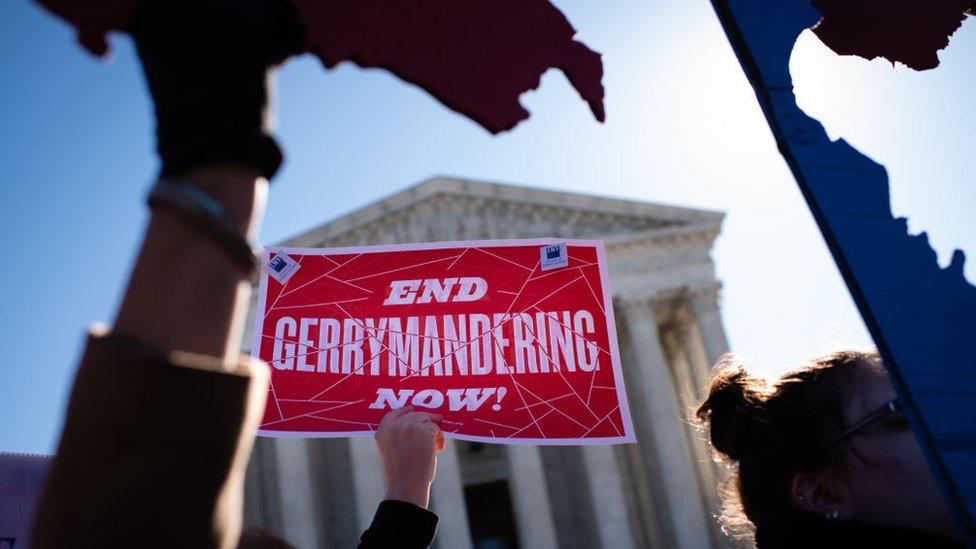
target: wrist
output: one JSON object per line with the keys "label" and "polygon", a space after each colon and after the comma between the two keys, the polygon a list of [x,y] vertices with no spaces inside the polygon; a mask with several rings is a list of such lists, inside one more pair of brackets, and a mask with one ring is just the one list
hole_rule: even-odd
{"label": "wrist", "polygon": [[408,485],[400,484],[388,486],[386,492],[384,499],[401,501],[413,504],[424,509],[428,508],[429,504],[430,483],[415,485]]}
{"label": "wrist", "polygon": [[231,217],[237,222],[239,230],[247,237],[251,237],[257,230],[264,211],[268,189],[268,181],[253,168],[230,165],[215,165],[188,170],[180,176],[194,185],[220,203]]}
{"label": "wrist", "polygon": [[[229,362],[237,355],[249,287],[249,276],[218,239],[213,238],[178,210],[163,207],[153,210],[143,246],[115,321],[115,331],[159,348],[227,358]],[[255,233],[263,208],[268,183],[254,169],[226,165],[184,171],[179,176],[215,200],[233,221],[228,223],[231,230],[242,234]]]}

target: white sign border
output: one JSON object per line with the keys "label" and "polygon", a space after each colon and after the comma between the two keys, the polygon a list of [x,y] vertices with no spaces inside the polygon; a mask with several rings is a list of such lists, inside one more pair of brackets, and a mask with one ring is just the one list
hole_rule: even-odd
{"label": "white sign border", "polygon": [[[324,255],[363,254],[396,251],[410,251],[455,248],[481,248],[527,246],[539,246],[563,242],[568,246],[595,247],[597,252],[609,345],[619,408],[623,425],[623,434],[615,437],[587,438],[508,438],[465,435],[443,432],[446,438],[477,442],[499,444],[563,446],[626,444],[637,443],[624,382],[618,343],[612,297],[609,290],[609,279],[604,240],[592,240],[552,238],[451,241],[346,247],[297,247],[265,246],[261,252],[263,264],[269,261],[272,253],[281,253],[301,255]],[[261,328],[264,322],[269,274],[262,270],[259,284],[258,299],[253,326],[252,357],[260,361]],[[265,430],[257,429],[257,435],[269,438],[342,438],[375,435],[375,431],[353,431],[333,433]]]}

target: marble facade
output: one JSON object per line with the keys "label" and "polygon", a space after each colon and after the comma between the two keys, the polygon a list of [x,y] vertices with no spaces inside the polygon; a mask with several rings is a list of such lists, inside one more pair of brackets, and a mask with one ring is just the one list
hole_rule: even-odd
{"label": "marble facade", "polygon": [[[438,476],[432,489],[432,507],[441,517],[434,546],[440,549],[477,548],[467,510],[465,490],[495,482],[504,482],[519,546],[525,549],[560,548],[672,548],[695,549],[726,546],[712,516],[718,511],[714,488],[720,473],[709,458],[705,446],[686,419],[707,381],[710,367],[728,348],[719,310],[719,289],[710,254],[724,215],[717,212],[450,178],[434,178],[289,239],[281,245],[321,247],[459,240],[541,237],[601,239],[605,241],[623,364],[638,445],[571,447],[501,446],[452,441],[439,459]],[[353,547],[384,493],[377,459],[371,439],[259,439],[248,469],[244,522],[278,534],[301,547]]]}

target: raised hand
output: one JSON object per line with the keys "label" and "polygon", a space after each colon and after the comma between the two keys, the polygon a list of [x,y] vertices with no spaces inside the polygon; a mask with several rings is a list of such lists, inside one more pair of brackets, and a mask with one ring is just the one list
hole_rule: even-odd
{"label": "raised hand", "polygon": [[175,175],[189,168],[217,164],[242,165],[255,168],[269,180],[280,165],[282,155],[273,138],[267,86],[270,67],[303,50],[306,35],[291,0],[140,0],[134,12],[131,27],[155,105],[158,146],[165,175]]}
{"label": "raised hand", "polygon": [[382,464],[386,488],[386,499],[404,501],[426,508],[428,504],[430,486],[436,473],[436,453],[444,449],[444,439],[442,431],[437,424],[441,419],[439,415],[415,411],[412,405],[388,412],[381,421],[375,437]]}

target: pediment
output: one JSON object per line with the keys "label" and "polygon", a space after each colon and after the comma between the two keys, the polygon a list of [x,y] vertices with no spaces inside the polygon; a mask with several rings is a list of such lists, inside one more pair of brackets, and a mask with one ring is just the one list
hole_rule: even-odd
{"label": "pediment", "polygon": [[619,242],[634,237],[646,238],[656,233],[671,234],[699,227],[716,234],[724,214],[718,212],[504,184],[437,177],[425,181],[291,238],[281,244],[288,246],[345,246],[437,241],[545,237],[570,238],[593,238]]}

